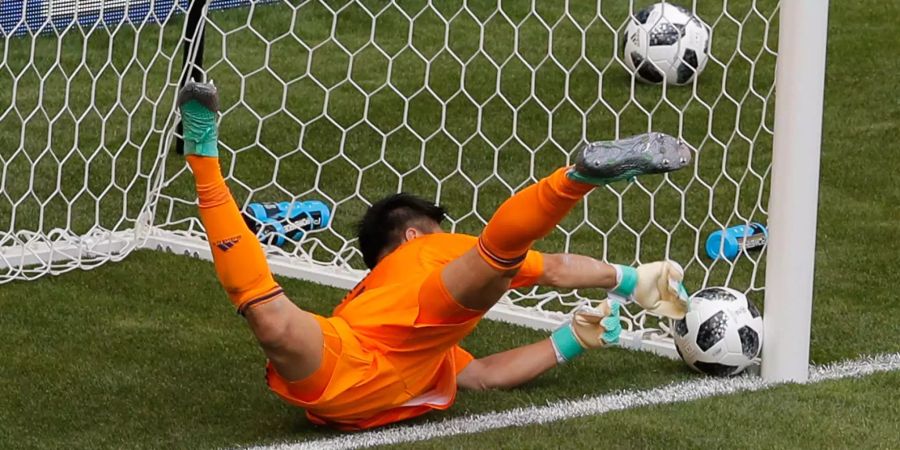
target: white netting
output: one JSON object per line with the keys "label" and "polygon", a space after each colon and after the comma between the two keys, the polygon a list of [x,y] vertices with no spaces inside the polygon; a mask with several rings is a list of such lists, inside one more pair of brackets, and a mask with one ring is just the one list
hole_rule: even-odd
{"label": "white netting", "polygon": [[[3,2],[0,6],[0,32],[4,40],[0,62],[0,151],[0,283],[90,267],[121,258],[136,245],[134,229],[145,206],[160,141],[166,133],[172,113],[170,93],[176,85],[181,68],[180,23],[157,24],[181,10],[172,2],[39,1],[35,2]],[[121,19],[131,17],[133,23]]]}
{"label": "white netting", "polygon": [[[204,71],[221,89],[223,163],[238,203],[319,199],[330,206],[334,220],[329,228],[308,233],[300,243],[272,250],[279,267],[347,285],[363,266],[353,238],[353,226],[367,206],[384,195],[402,190],[434,199],[448,208],[454,231],[476,234],[504,198],[565,163],[580,143],[655,130],[683,137],[696,151],[694,166],[681,172],[598,189],[537,249],[586,253],[612,262],[637,263],[668,257],[686,266],[688,289],[724,284],[753,293],[763,289],[763,253],[712,262],[702,248],[711,231],[750,222],[764,222],[771,155],[777,1],[682,2],[713,27],[710,62],[696,84],[678,88],[636,84],[621,59],[622,33],[629,15],[652,2],[491,2],[421,1],[275,1],[206,14]],[[190,177],[178,157],[158,164],[164,127],[174,124],[172,101],[180,73],[182,19],[176,17],[164,26],[153,24],[58,29],[49,36],[8,38],[0,71],[3,150],[4,187],[0,202],[0,244],[19,248],[23,229],[35,232],[27,237],[48,244],[54,227],[75,235],[131,229],[142,209],[152,205],[151,245],[200,253],[203,248]],[[597,297],[595,292],[557,294],[538,290],[513,295],[517,312],[538,318],[542,311],[567,311],[583,297]],[[2,282],[25,275],[14,263],[3,262]],[[656,328],[654,320],[638,315],[634,328]]]}

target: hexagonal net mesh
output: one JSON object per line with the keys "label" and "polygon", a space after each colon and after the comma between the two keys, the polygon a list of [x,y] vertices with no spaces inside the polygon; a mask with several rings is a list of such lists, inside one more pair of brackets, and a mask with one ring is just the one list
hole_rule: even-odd
{"label": "hexagonal net mesh", "polygon": [[172,112],[170,97],[180,70],[179,20],[168,20],[184,9],[171,1],[158,2],[96,1],[59,1],[1,2],[0,7],[0,33],[4,40],[0,62],[0,166],[0,283],[90,267],[121,258],[136,246],[134,229],[145,206],[158,150]]}
{"label": "hexagonal net mesh", "polygon": [[[763,289],[764,253],[745,253],[732,260],[710,260],[703,247],[710,232],[765,220],[771,158],[777,1],[684,2],[712,28],[709,63],[694,83],[679,87],[639,83],[627,69],[621,55],[625,25],[647,2],[307,1],[247,2],[244,7],[206,12],[202,24],[205,35],[203,73],[219,87],[222,107],[220,127],[224,169],[238,203],[320,200],[329,206],[333,219],[327,228],[305,233],[299,241],[268,249],[277,271],[345,286],[362,275],[362,258],[355,245],[354,225],[369,204],[391,193],[406,191],[431,199],[448,208],[451,231],[477,234],[498,205],[510,195],[566,163],[581,143],[622,137],[651,130],[677,135],[693,146],[695,159],[688,170],[598,188],[536,248],[543,251],[581,253],[628,265],[669,257],[686,267],[688,290],[722,284],[756,295]],[[177,118],[173,102],[181,75],[183,18],[176,16],[155,23],[126,21],[114,26],[70,24],[49,34],[8,39],[0,69],[2,123],[4,183],[0,204],[3,281],[103,262],[140,245],[203,254],[205,246],[189,172],[179,158],[167,157]],[[603,292],[534,290],[511,294],[504,307],[545,327],[586,299],[603,298]],[[36,245],[77,249],[73,260],[10,257]],[[632,329],[653,334],[666,325],[638,312],[631,316]],[[108,243],[123,242],[103,249],[86,247],[88,241]]]}

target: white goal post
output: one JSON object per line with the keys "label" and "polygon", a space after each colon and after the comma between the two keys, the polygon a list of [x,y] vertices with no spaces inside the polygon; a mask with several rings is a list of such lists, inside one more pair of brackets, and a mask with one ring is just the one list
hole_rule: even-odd
{"label": "white goal post", "polygon": [[[653,130],[676,135],[693,147],[695,158],[690,169],[597,189],[536,248],[543,251],[581,253],[628,265],[669,257],[685,266],[688,290],[721,285],[736,288],[764,307],[766,331],[762,372],[768,379],[803,380],[808,357],[827,2],[811,0],[678,1],[711,26],[710,59],[703,73],[687,86],[645,85],[628,72],[621,53],[626,22],[651,1],[607,2],[486,2],[463,0],[81,0],[4,1],[0,7],[0,33],[4,38],[0,71],[0,284],[89,268],[126,257],[134,249],[156,249],[209,258],[187,167],[172,153],[178,142],[177,88],[189,76],[214,80],[220,89],[223,166],[238,203],[319,200],[330,207],[331,223],[281,247],[266,247],[275,273],[348,288],[364,275],[353,226],[368,205],[387,194],[406,191],[432,199],[449,209],[448,228],[476,235],[502,200],[562,165],[580,144]],[[544,330],[558,326],[577,305],[603,297],[603,292],[512,291],[488,316]],[[733,259],[711,259],[704,247],[710,233],[753,223],[768,224],[770,241],[762,250],[743,252]],[[624,346],[677,357],[666,321],[637,310],[628,311]]]}
{"label": "white goal post", "polygon": [[821,139],[827,31],[828,0],[787,0],[781,6],[781,29],[779,37],[779,59],[776,79],[781,92],[775,113],[774,153],[771,182],[769,260],[766,273],[767,288],[765,297],[766,313],[764,317],[765,341],[773,344],[763,346],[762,376],[770,381],[807,381],[811,324]]}

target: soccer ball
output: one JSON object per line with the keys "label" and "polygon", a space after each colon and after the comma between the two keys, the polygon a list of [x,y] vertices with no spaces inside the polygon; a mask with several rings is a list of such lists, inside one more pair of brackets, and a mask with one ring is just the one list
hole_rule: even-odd
{"label": "soccer ball", "polygon": [[686,363],[695,370],[709,375],[722,376],[736,375],[755,363],[761,349],[763,325],[759,310],[743,293],[726,287],[710,287],[698,291],[691,297],[689,311],[683,319],[674,322],[674,340],[679,354]]}
{"label": "soccer ball", "polygon": [[703,70],[708,60],[710,29],[703,21],[686,9],[669,3],[658,3],[640,10],[632,16],[626,28],[624,39],[624,58],[626,65],[639,80],[655,84],[664,81],[670,84],[681,85],[689,83]]}

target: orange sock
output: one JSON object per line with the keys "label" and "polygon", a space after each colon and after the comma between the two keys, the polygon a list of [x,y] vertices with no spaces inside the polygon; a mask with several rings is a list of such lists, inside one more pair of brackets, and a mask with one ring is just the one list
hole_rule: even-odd
{"label": "orange sock", "polygon": [[547,235],[584,196],[592,190],[594,186],[569,179],[566,175],[568,168],[561,168],[537,183],[517,193],[502,204],[494,214],[482,233],[478,242],[478,250],[483,259],[498,270],[508,270],[520,266],[524,260],[527,252],[535,241]]}
{"label": "orange sock", "polygon": [[255,236],[247,227],[234,200],[221,174],[218,158],[189,155],[186,158],[194,174],[198,196],[200,216],[206,230],[218,278],[238,311],[242,313],[246,308],[267,303],[283,292],[272,276],[262,249]]}

